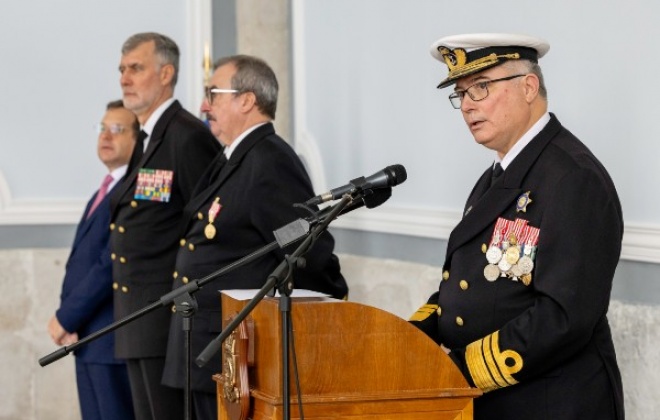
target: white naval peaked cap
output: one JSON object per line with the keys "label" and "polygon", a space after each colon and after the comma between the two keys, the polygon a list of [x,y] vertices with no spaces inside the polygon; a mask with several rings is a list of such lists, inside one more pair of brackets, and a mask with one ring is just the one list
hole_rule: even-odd
{"label": "white naval peaked cap", "polygon": [[454,84],[457,79],[479,72],[502,63],[508,60],[524,59],[536,62],[547,53],[550,47],[548,42],[540,38],[521,34],[483,33],[476,34],[466,34],[443,37],[432,44],[430,51],[432,56],[447,65],[449,69],[449,75],[438,85],[438,89]]}

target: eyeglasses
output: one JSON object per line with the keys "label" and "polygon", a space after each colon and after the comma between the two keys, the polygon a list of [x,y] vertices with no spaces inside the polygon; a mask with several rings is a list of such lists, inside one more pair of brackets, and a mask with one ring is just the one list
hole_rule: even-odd
{"label": "eyeglasses", "polygon": [[458,90],[449,95],[449,99],[454,109],[460,109],[462,102],[466,92],[472,101],[480,101],[486,98],[489,94],[488,85],[492,83],[509,80],[527,75],[527,74],[519,74],[497,79],[480,81],[463,90]]}
{"label": "eyeglasses", "polygon": [[209,104],[209,105],[212,104],[216,94],[223,93],[238,93],[239,91],[235,89],[222,89],[211,86],[209,87],[205,87],[205,97]]}
{"label": "eyeglasses", "polygon": [[108,131],[113,135],[121,134],[125,131],[125,127],[119,124],[111,124],[107,126],[103,123],[99,123],[95,125],[95,130],[97,134],[101,134],[107,131]]}

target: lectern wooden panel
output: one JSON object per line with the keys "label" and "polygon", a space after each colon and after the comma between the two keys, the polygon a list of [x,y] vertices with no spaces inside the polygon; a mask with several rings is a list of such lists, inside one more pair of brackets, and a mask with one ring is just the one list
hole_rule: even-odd
{"label": "lectern wooden panel", "polygon": [[[399,419],[403,420],[432,419],[437,420],[472,419],[472,399],[482,394],[478,389],[471,388],[448,356],[427,336],[403,319],[379,309],[356,303],[323,298],[294,298],[291,313],[294,341],[304,417],[308,419],[332,419],[345,418],[355,420]],[[276,298],[266,298],[252,311],[253,331],[249,339],[254,352],[252,366],[248,369],[249,385],[249,417],[257,420],[282,419],[281,315]],[[228,403],[225,399],[222,375],[214,375],[218,385],[219,420],[237,420],[235,411],[228,411]],[[222,294],[223,319],[238,312],[248,303]],[[291,419],[299,419],[293,364],[290,373]]]}

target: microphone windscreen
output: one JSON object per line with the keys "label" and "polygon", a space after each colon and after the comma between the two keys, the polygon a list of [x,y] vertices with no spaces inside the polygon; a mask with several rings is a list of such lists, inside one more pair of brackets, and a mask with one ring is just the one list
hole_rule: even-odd
{"label": "microphone windscreen", "polygon": [[395,186],[401,184],[407,180],[407,174],[406,170],[404,166],[399,164],[395,164],[397,165],[392,165],[387,167],[390,173],[390,177],[391,181],[390,186]]}

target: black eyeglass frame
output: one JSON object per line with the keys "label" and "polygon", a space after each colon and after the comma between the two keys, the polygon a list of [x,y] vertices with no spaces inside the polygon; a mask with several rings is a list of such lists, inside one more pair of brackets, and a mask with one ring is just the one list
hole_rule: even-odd
{"label": "black eyeglass frame", "polygon": [[[515,78],[526,76],[528,74],[518,74],[509,76],[491,80],[485,80],[479,81],[473,84],[465,89],[455,91],[449,95],[449,99],[451,104],[454,109],[461,109],[462,101],[466,93],[467,93],[471,100],[477,102],[483,100],[487,98],[489,94],[488,85],[492,83],[503,81],[511,80]],[[482,85],[481,88],[485,91],[485,95],[482,97],[475,97],[473,93],[470,93],[470,89],[478,85]]]}

